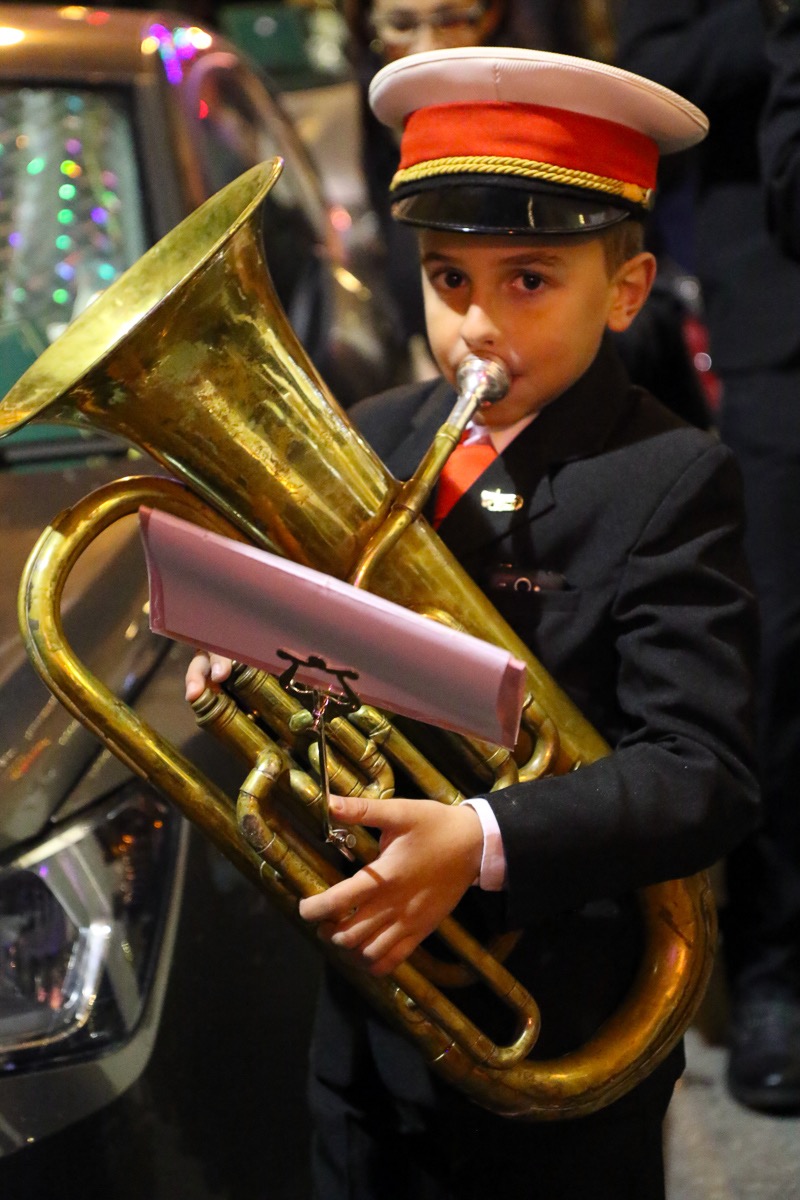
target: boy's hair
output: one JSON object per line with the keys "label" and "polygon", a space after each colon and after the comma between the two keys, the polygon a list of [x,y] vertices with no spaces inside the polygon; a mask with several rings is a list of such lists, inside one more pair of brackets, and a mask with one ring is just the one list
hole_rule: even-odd
{"label": "boy's hair", "polygon": [[624,263],[644,250],[644,228],[642,222],[634,217],[629,217],[598,232],[597,236],[602,240],[606,268],[610,279]]}

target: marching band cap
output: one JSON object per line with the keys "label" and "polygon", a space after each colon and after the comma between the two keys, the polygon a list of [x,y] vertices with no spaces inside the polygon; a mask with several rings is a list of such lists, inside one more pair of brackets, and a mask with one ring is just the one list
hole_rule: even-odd
{"label": "marching band cap", "polygon": [[686,149],[702,140],[709,126],[704,114],[681,96],[645,78],[593,60],[521,48],[467,47],[408,55],[384,67],[373,78],[368,96],[376,118],[401,134],[399,167],[391,183],[393,217],[408,224],[465,232],[519,234],[590,232],[614,224],[631,215],[644,216],[653,204],[659,155]]}

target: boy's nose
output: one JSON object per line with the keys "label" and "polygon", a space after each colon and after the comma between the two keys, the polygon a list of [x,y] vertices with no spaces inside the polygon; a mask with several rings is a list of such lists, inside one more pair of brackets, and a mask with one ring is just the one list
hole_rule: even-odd
{"label": "boy's nose", "polygon": [[477,350],[495,345],[499,335],[499,331],[486,308],[479,304],[472,302],[464,315],[461,325],[461,337],[471,350]]}

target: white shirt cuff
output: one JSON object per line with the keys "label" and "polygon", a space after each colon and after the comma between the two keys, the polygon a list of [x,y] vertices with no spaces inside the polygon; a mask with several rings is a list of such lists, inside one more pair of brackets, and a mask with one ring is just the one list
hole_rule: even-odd
{"label": "white shirt cuff", "polygon": [[493,810],[485,798],[479,797],[464,800],[463,803],[472,807],[476,812],[481,824],[483,835],[483,847],[479,877],[474,884],[487,891],[500,891],[504,889],[506,880],[506,860],[499,825]]}

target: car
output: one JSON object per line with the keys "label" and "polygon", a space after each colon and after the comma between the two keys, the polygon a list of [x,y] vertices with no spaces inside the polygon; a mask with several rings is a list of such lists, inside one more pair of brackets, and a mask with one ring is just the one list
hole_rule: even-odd
{"label": "car", "polygon": [[[33,1197],[196,1200],[264,1196],[300,1200],[308,1188],[304,1064],[319,964],[313,948],[137,774],[121,764],[48,693],[28,662],[14,616],[22,564],[52,516],[106,481],[161,469],[117,435],[37,422],[0,441],[0,916],[0,1191],[6,1200]],[[328,200],[311,159],[259,70],[224,36],[176,13],[0,5],[0,394],[4,395],[44,348],[145,250],[223,185],[263,158],[282,157],[286,166],[264,205],[265,253],[277,294],[309,355],[342,405],[405,377],[404,349],[396,343],[390,302],[349,254],[346,207]],[[243,769],[198,732],[181,694],[186,653],[148,630],[146,576],[135,530],[123,522],[98,540],[73,573],[65,603],[66,634],[89,669],[235,796]]]}
{"label": "car", "polygon": [[303,143],[261,73],[230,40],[185,18],[134,11],[0,6],[0,165],[2,221],[7,230],[0,252],[5,295],[0,348],[0,388],[4,395],[14,378],[97,293],[202,201],[258,162],[280,155],[287,165],[264,207],[264,246],[275,289],[297,335],[341,405],[405,379],[405,349],[395,335],[394,309],[377,269],[370,277],[365,254],[356,265],[348,255],[351,215],[346,206],[358,189],[326,189],[311,161],[315,143]]}

